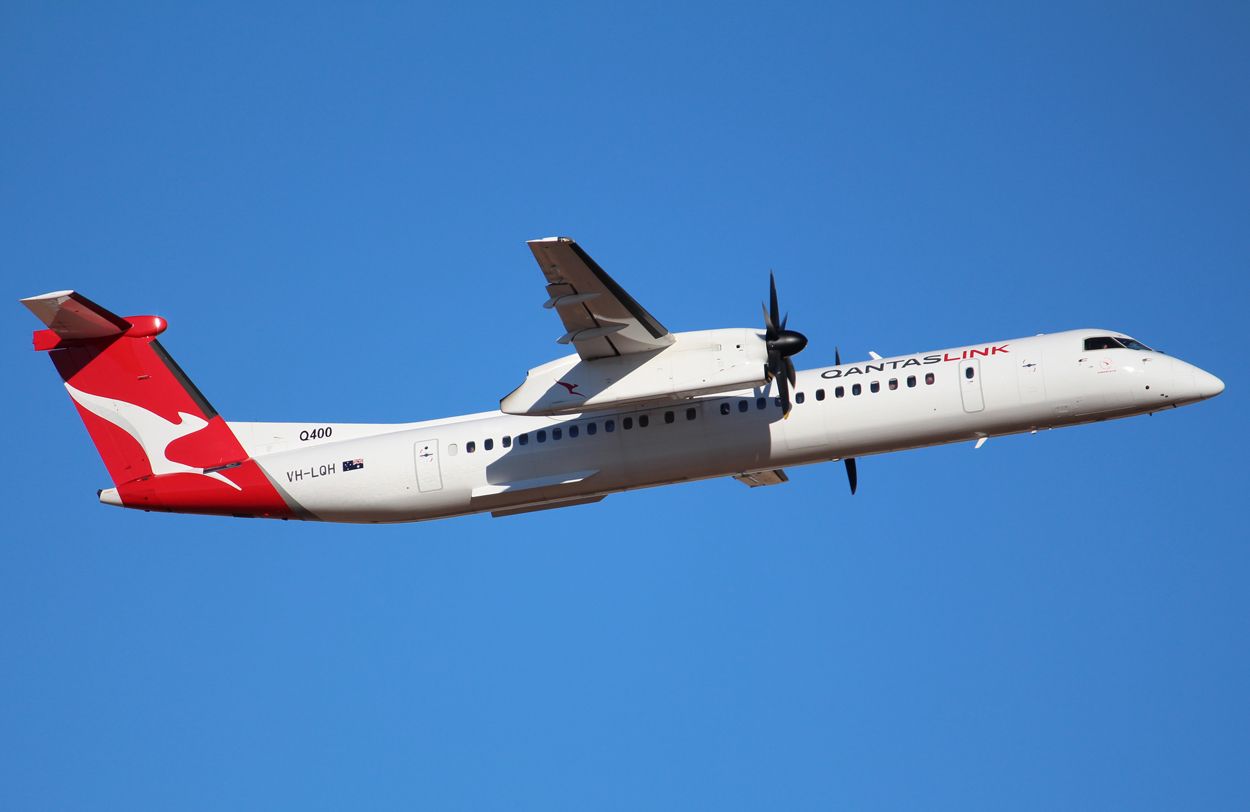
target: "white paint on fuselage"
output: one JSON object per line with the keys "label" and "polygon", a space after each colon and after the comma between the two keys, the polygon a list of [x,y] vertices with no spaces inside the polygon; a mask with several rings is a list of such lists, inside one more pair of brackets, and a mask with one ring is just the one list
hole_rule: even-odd
{"label": "white paint on fuselage", "polygon": [[[1109,330],[1074,331],[801,371],[794,391],[804,397],[785,421],[771,391],[756,390],[678,401],[666,406],[623,412],[602,411],[555,418],[515,416],[494,412],[395,426],[324,424],[233,424],[244,446],[288,496],[313,516],[326,521],[361,522],[415,521],[588,497],[639,488],[1071,425],[1155,411],[1212,397],[1224,388],[1214,376],[1162,353],[1116,349],[1085,352],[1085,337],[1122,334]],[[439,489],[419,489],[415,454],[437,439]],[[973,411],[959,363],[976,349],[975,379],[983,408]],[[331,437],[300,442],[299,432],[320,425],[332,427]],[[329,476],[293,478],[293,471],[323,469],[334,466]],[[529,436],[528,444],[503,448],[502,437]],[[360,469],[344,470],[343,461],[362,460]],[[604,431],[607,420],[615,421],[615,431]],[[538,431],[546,431],[546,442],[537,442]]]}

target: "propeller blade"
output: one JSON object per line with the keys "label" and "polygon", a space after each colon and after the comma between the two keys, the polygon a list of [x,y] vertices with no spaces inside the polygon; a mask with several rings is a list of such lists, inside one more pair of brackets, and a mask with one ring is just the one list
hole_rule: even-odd
{"label": "propeller blade", "polygon": [[766,340],[770,341],[775,340],[778,334],[778,331],[775,325],[771,320],[766,306],[761,302],[761,308],[763,313],[766,329]]}
{"label": "propeller blade", "polygon": [[783,419],[788,418],[792,408],[792,404],[790,396],[789,385],[786,375],[783,374],[776,377],[780,398],[782,402]]}
{"label": "propeller blade", "polygon": [[845,458],[844,461],[852,495],[856,494],[857,484],[857,474],[856,459],[852,457],[850,458]]}
{"label": "propeller blade", "polygon": [[778,299],[774,275],[770,270],[770,298],[769,315],[770,317],[769,324],[776,326],[780,321]]}
{"label": "propeller blade", "polygon": [[784,357],[783,361],[785,369],[785,374],[784,376],[792,387],[796,384],[796,370],[793,362],[790,357]]}
{"label": "propeller blade", "polygon": [[841,363],[840,358],[840,353],[838,347],[835,346],[835,365],[840,367]]}

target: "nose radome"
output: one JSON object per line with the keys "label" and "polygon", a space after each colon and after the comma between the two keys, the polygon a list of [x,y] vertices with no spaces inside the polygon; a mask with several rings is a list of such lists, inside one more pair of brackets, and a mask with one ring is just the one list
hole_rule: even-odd
{"label": "nose radome", "polygon": [[1209,398],[1218,395],[1224,391],[1225,386],[1223,381],[1210,373],[1200,369],[1195,369],[1194,374],[1194,381],[1199,397],[1204,398]]}

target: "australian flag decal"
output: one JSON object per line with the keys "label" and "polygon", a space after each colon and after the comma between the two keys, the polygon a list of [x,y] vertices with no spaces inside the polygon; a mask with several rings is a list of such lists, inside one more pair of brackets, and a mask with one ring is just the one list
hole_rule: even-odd
{"label": "australian flag decal", "polygon": [[356,459],[342,462],[342,470],[346,472],[354,470],[363,469],[364,465],[363,459]]}

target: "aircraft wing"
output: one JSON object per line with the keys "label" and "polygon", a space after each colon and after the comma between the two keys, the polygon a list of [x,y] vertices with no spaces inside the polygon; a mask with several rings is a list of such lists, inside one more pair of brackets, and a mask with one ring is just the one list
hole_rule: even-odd
{"label": "aircraft wing", "polygon": [[558,343],[572,345],[583,361],[659,350],[674,342],[673,335],[623,289],[571,238],[555,237],[527,242],[547,279],[548,301],[543,305],[558,312],[566,331]]}

